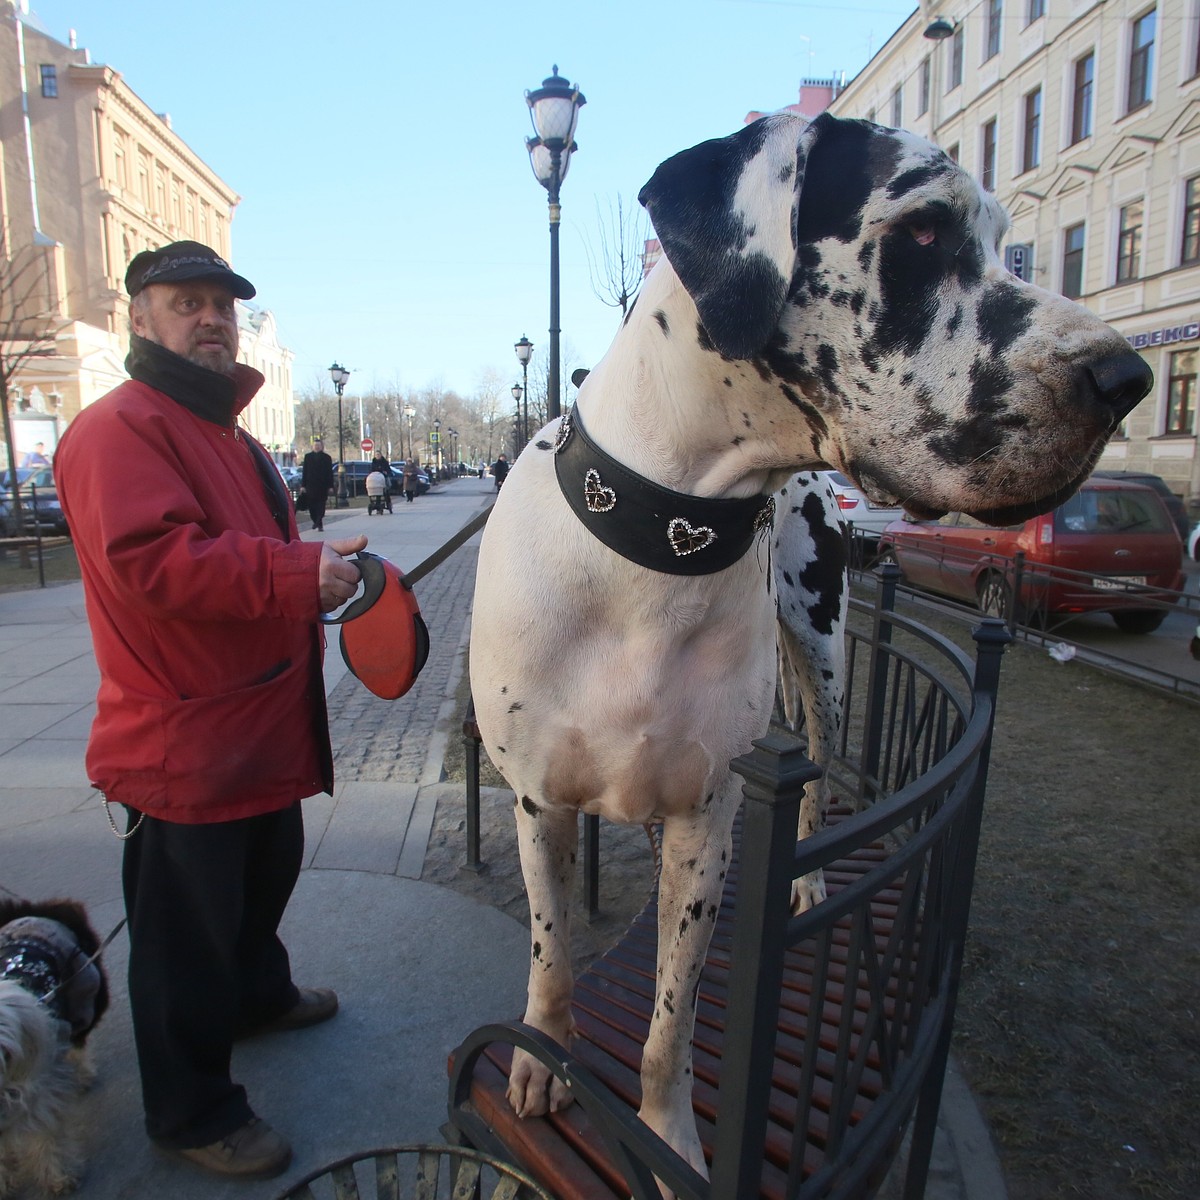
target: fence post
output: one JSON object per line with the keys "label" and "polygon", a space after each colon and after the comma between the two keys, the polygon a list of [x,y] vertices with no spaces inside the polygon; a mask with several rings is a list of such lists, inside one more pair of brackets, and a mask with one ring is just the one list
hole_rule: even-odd
{"label": "fence post", "polygon": [[804,786],[822,773],[806,756],[798,739],[790,733],[774,731],[754,742],[754,750],[731,761],[732,769],[744,777],[744,804],[735,916],[730,955],[730,980],[744,982],[730,987],[715,1133],[710,1195],[725,1200],[758,1200],[765,1142],[790,908],[790,891],[795,872],[797,824]]}
{"label": "fence post", "polygon": [[862,758],[859,773],[859,794],[864,804],[874,802],[878,793],[877,784],[880,762],[889,666],[889,656],[882,648],[891,642],[891,625],[884,615],[894,611],[896,591],[901,575],[899,567],[894,563],[883,563],[876,572],[879,582],[873,614],[865,709]]}
{"label": "fence post", "polygon": [[583,818],[583,881],[584,901],[589,923],[599,918],[601,914],[599,900],[599,816],[595,814],[585,814]]}
{"label": "fence post", "polygon": [[919,1092],[905,1181],[904,1200],[921,1200],[925,1193],[954,1020],[976,867],[1002,653],[1013,638],[1004,621],[986,618],[972,633],[976,644],[976,663],[973,685],[974,708],[986,703],[989,709],[988,730],[975,762],[971,798],[963,811],[961,827],[956,835],[950,891],[956,902],[947,915],[947,935],[950,941],[946,1012],[930,1066]]}
{"label": "fence post", "polygon": [[1017,625],[1024,622],[1017,618],[1022,606],[1020,599],[1022,592],[1025,569],[1025,551],[1018,550],[1014,555],[1013,562],[1013,572],[1009,610],[1007,614],[1006,626],[1010,637],[1015,636],[1015,630]]}
{"label": "fence post", "polygon": [[469,696],[467,712],[462,725],[464,755],[466,826],[466,856],[465,869],[478,873],[482,871],[480,825],[480,736],[474,707],[473,696]]}

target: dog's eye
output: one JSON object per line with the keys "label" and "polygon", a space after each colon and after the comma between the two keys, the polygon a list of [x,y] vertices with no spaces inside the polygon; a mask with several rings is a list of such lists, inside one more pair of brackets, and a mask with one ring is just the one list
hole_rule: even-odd
{"label": "dog's eye", "polygon": [[913,222],[908,227],[910,232],[914,239],[919,245],[926,246],[932,244],[936,238],[936,229],[932,223]]}

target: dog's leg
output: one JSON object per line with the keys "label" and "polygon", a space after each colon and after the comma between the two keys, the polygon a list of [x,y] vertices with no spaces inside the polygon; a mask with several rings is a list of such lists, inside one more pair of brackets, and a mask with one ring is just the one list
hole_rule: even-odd
{"label": "dog's leg", "polygon": [[[527,1009],[523,1020],[555,1039],[562,1047],[569,1047],[575,1031],[570,1009],[573,983],[570,955],[570,911],[578,836],[578,819],[576,810],[542,808],[527,796],[519,798],[515,808],[521,863],[530,907],[531,927],[531,951]],[[533,1116],[563,1109],[573,1100],[567,1088],[538,1061],[518,1050],[514,1053],[507,1099],[519,1117]]]}
{"label": "dog's leg", "polygon": [[691,816],[667,817],[663,823],[662,866],[659,887],[659,943],[655,1007],[643,1053],[641,1076],[643,1095],[639,1116],[701,1174],[708,1175],[692,1109],[692,1043],[698,983],[717,915],[732,850],[730,827],[737,788],[728,775],[717,792],[712,793]]}
{"label": "dog's leg", "polygon": [[[794,730],[803,709],[810,759],[824,771],[820,778],[806,785],[798,822],[797,839],[802,840],[824,827],[831,792],[826,773],[834,753],[841,725],[845,679],[845,627],[848,602],[848,581],[845,545],[834,499],[820,479],[801,474],[778,494],[779,519],[775,533],[778,658],[785,719]],[[791,900],[794,913],[804,912],[827,897],[823,873],[820,869],[794,881]]]}
{"label": "dog's leg", "polygon": [[[820,777],[806,785],[800,809],[797,838],[803,840],[824,827],[831,793],[826,772],[832,759],[841,725],[845,667],[844,632],[839,628],[838,636],[831,638],[798,637],[793,629],[781,622],[778,628],[782,685],[785,697],[790,689],[799,702],[794,712],[784,714],[794,729],[799,706],[803,708],[805,729],[808,735],[808,756],[824,771]],[[819,870],[794,880],[792,890],[792,909],[796,914],[805,911],[827,898],[823,872]]]}

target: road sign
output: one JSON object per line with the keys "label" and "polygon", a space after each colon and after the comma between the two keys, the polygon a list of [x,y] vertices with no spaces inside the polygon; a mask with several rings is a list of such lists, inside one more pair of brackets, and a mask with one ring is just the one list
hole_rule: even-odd
{"label": "road sign", "polygon": [[368,453],[372,451],[374,447],[374,441],[370,438],[363,438],[360,444],[360,448],[364,453]]}

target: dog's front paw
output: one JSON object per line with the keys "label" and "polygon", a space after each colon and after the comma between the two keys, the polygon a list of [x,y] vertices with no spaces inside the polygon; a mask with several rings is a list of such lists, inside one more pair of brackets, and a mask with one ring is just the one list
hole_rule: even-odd
{"label": "dog's front paw", "polygon": [[573,1097],[565,1084],[560,1080],[540,1061],[520,1050],[515,1049],[507,1094],[508,1102],[519,1117],[542,1116],[549,1112],[560,1112],[572,1103]]}
{"label": "dog's front paw", "polygon": [[56,1196],[68,1195],[76,1191],[81,1180],[77,1175],[63,1173],[46,1186],[46,1191],[50,1194]]}
{"label": "dog's front paw", "polygon": [[[703,1177],[708,1179],[708,1170],[697,1128],[694,1114],[690,1106],[677,1113],[671,1111],[653,1115],[644,1106],[638,1116]],[[658,1181],[660,1192],[664,1200],[675,1200],[675,1193],[660,1181]]]}
{"label": "dog's front paw", "polygon": [[827,896],[826,886],[822,869],[793,881],[791,896],[791,909],[795,916],[809,910],[825,900]]}
{"label": "dog's front paw", "polygon": [[75,1167],[62,1164],[46,1163],[42,1169],[35,1172],[37,1186],[42,1193],[54,1196],[64,1196],[75,1192],[81,1182],[82,1172]]}
{"label": "dog's front paw", "polygon": [[94,1087],[98,1080],[99,1074],[88,1047],[72,1047],[67,1056],[74,1070],[77,1088],[81,1094],[88,1092]]}

